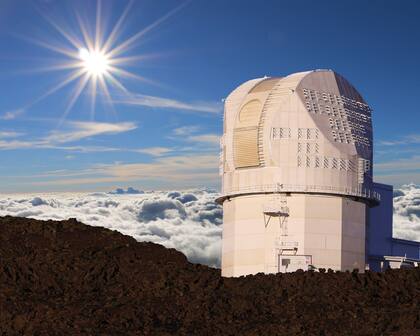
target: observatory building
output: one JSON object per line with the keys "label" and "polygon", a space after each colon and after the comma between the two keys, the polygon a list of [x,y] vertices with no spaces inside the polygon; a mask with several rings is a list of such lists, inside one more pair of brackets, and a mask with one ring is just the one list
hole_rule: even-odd
{"label": "observatory building", "polygon": [[[345,78],[330,70],[317,70],[292,74],[283,78],[261,78],[248,81],[236,88],[225,100],[224,131],[221,140],[220,170],[222,177],[222,194],[218,201],[223,207],[222,276],[238,276],[262,272],[266,273],[287,272],[313,267],[340,270],[364,269],[369,262],[369,241],[374,241],[376,237],[371,237],[368,224],[374,216],[390,227],[382,230],[381,243],[393,254],[389,241],[392,237],[392,202],[389,210],[389,191],[392,199],[392,187],[372,183],[372,130],[371,109],[360,94]],[[376,251],[371,262],[377,267],[386,260],[381,255],[384,247]],[[385,207],[381,205],[381,194],[388,200]],[[373,212],[369,209],[375,207],[380,210]]]}

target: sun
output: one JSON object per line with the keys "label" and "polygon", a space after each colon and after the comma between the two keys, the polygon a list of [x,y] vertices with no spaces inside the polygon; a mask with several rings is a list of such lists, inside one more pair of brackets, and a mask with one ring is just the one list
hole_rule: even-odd
{"label": "sun", "polygon": [[58,62],[41,69],[41,71],[68,71],[67,76],[61,81],[29,104],[25,108],[33,105],[72,83],[75,83],[60,120],[64,120],[83,92],[87,92],[90,99],[90,117],[94,120],[97,97],[109,106],[114,114],[112,92],[122,95],[132,95],[123,82],[124,79],[139,80],[149,84],[157,84],[154,80],[147,79],[138,73],[133,73],[123,68],[133,65],[155,56],[146,54],[136,55],[131,54],[139,41],[151,30],[155,28],[185,6],[186,1],[149,25],[125,39],[121,39],[124,23],[134,2],[130,1],[113,27],[108,27],[102,20],[102,0],[96,0],[96,18],[88,23],[82,19],[79,13],[75,12],[78,25],[75,29],[65,29],[50,17],[43,15],[47,20],[63,38],[64,45],[52,44],[46,40],[28,39],[34,43],[65,57]]}
{"label": "sun", "polygon": [[85,48],[81,48],[79,51],[79,56],[82,63],[82,67],[89,75],[97,77],[106,75],[110,69],[110,58],[103,52],[99,50],[89,50]]}

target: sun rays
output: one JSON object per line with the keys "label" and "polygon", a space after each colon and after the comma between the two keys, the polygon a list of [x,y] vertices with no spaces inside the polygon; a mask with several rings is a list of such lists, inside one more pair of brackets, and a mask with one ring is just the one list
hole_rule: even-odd
{"label": "sun rays", "polygon": [[113,108],[112,101],[112,92],[117,91],[121,94],[130,95],[130,91],[125,86],[124,79],[132,79],[149,83],[154,83],[154,81],[127,70],[127,66],[153,56],[147,55],[131,55],[132,51],[149,31],[165,21],[183,7],[186,3],[180,5],[133,35],[125,39],[121,38],[123,27],[134,1],[129,2],[112,28],[106,26],[102,19],[102,1],[98,0],[96,4],[96,14],[93,23],[82,19],[80,14],[76,12],[77,27],[73,29],[66,29],[49,17],[43,16],[59,34],[66,44],[65,46],[38,40],[31,40],[32,42],[57,54],[62,58],[59,63],[43,68],[42,71],[67,71],[66,77],[33,101],[30,105],[37,103],[65,87],[73,85],[68,100],[61,117],[61,123],[65,119],[83,93],[88,93],[90,100],[90,119],[95,119],[96,103],[99,99]]}

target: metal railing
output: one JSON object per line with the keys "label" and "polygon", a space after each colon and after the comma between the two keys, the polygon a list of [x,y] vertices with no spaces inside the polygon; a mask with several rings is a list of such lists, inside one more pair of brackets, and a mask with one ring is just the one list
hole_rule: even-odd
{"label": "metal railing", "polygon": [[381,197],[379,193],[372,190],[368,188],[364,188],[360,187],[356,188],[343,187],[315,185],[299,185],[283,184],[277,183],[275,184],[259,185],[248,187],[241,188],[237,189],[231,189],[225,188],[223,191],[222,197],[226,197],[231,196],[238,194],[255,193],[270,193],[293,192],[297,192],[302,193],[306,192],[311,193],[322,193],[346,195],[364,198],[376,201],[380,201]]}

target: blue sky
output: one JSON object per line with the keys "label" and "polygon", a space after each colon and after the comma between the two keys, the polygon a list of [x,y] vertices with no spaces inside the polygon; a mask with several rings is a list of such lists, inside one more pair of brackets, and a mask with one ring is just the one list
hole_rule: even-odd
{"label": "blue sky", "polygon": [[69,57],[53,49],[62,48],[78,56],[80,51],[53,26],[83,42],[78,19],[88,31],[94,32],[97,9],[97,1],[51,0],[1,0],[0,7],[0,192],[65,191],[82,191],[107,190],[120,186],[133,186],[146,189],[158,189],[219,186],[218,165],[218,140],[222,127],[222,99],[239,84],[249,79],[264,76],[282,76],[295,72],[321,68],[330,68],[340,73],[357,87],[374,111],[375,167],[376,180],[396,185],[413,182],[420,183],[420,141],[418,93],[420,89],[420,20],[420,3],[416,1],[224,1],[220,0],[204,1],[145,0],[128,2],[123,0],[102,0],[100,8],[101,30],[107,38],[122,14],[126,13],[116,37],[114,47],[122,44],[119,68],[130,73],[113,73],[123,88],[108,82],[109,98],[103,90],[97,89],[94,109],[92,103],[93,92],[89,83],[72,105],[72,97],[77,87],[78,79],[47,95],[55,87],[65,81],[75,69],[50,69],[69,61]]}

